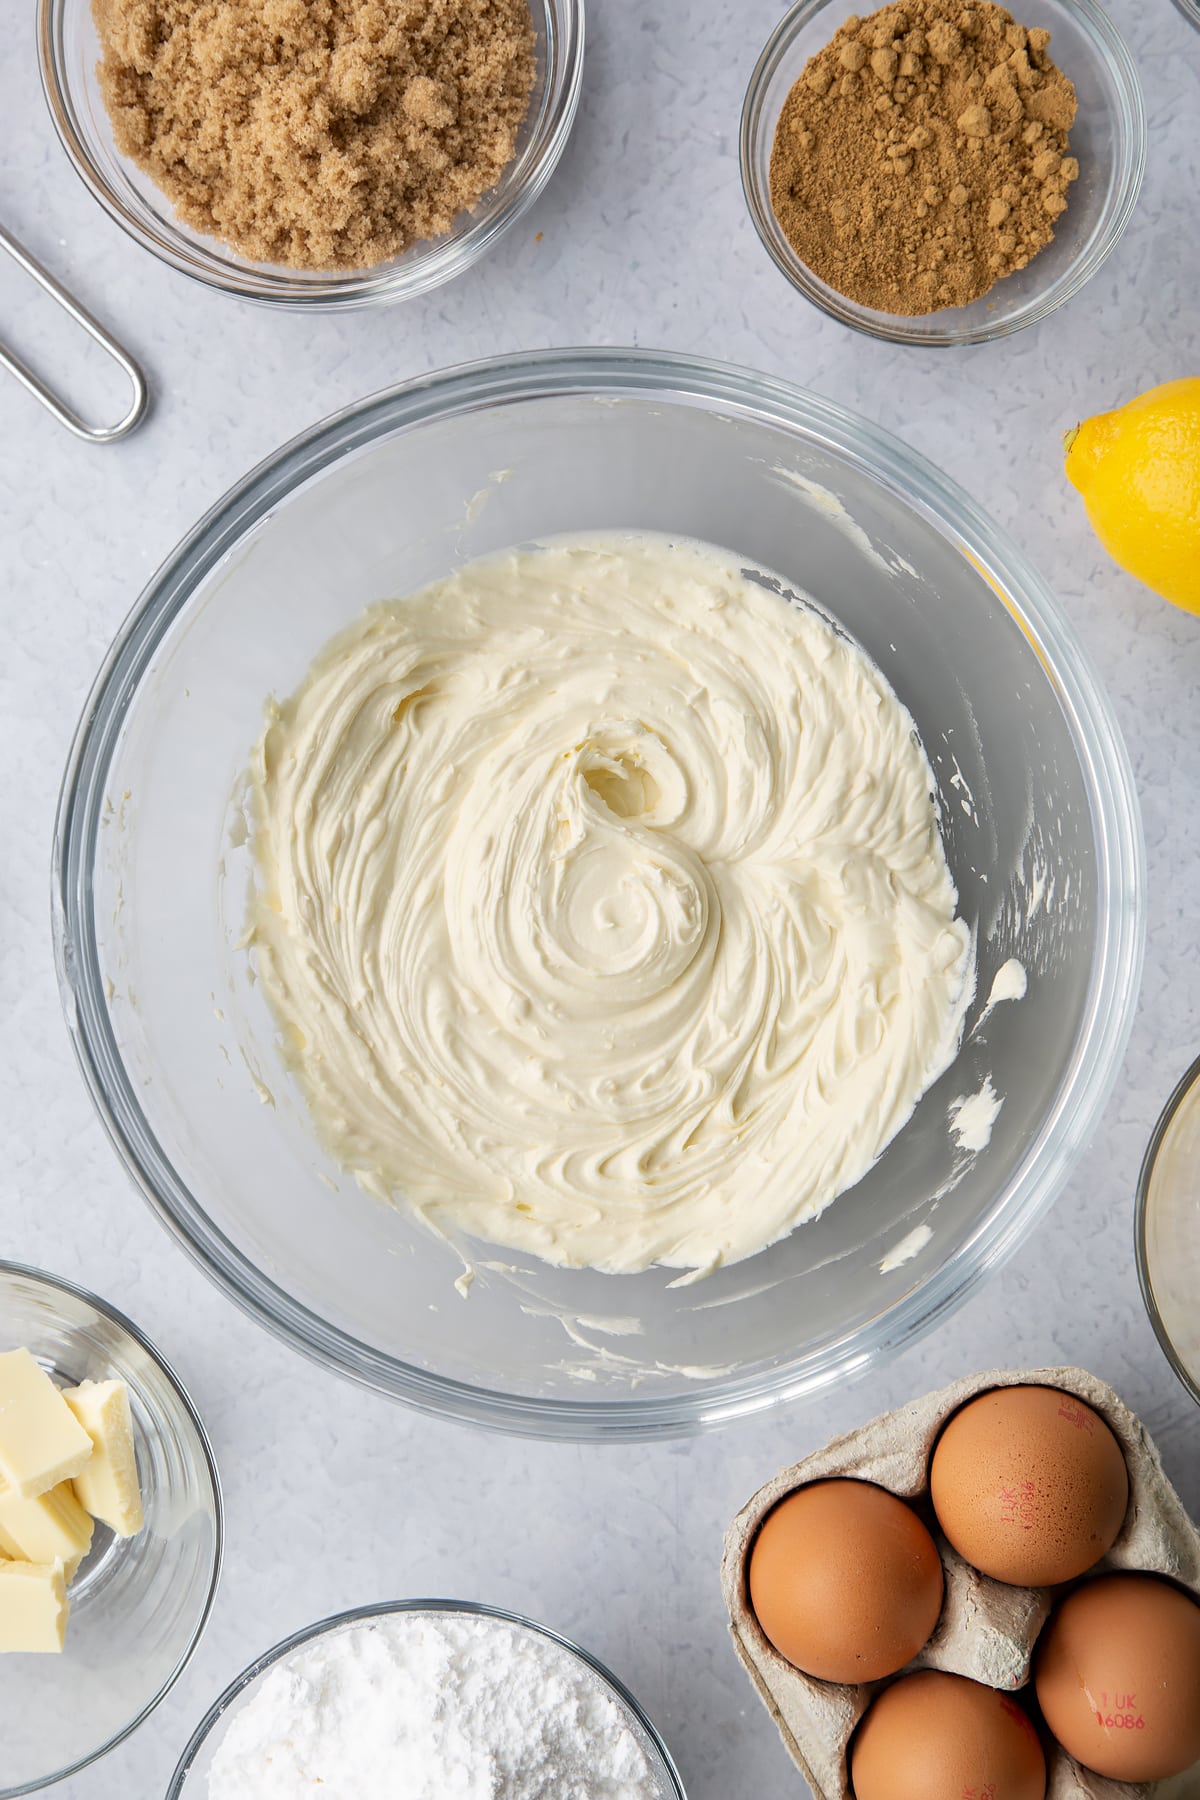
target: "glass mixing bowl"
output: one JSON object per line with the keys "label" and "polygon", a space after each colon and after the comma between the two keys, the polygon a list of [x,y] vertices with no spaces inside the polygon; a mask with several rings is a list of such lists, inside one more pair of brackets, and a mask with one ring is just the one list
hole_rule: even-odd
{"label": "glass mixing bowl", "polygon": [[443,237],[414,245],[398,258],[365,270],[312,272],[248,261],[215,237],[199,233],[177,218],[168,200],[145,173],[118,152],[96,74],[100,50],[90,0],[38,0],[38,42],[42,84],[55,128],[79,176],[100,205],[139,243],[178,270],[213,287],[255,301],[322,311],[410,299],[460,274],[486,252],[499,236],[527,211],[548,183],[566,144],[578,104],[582,75],[584,31],[583,0],[530,0],[537,37],[537,78],[514,158],[495,187]]}
{"label": "glass mixing bowl", "polygon": [[221,1563],[222,1511],[217,1474],[204,1430],[177,1378],[132,1324],[101,1301],[65,1282],[10,1262],[0,1262],[0,1350],[26,1346],[60,1387],[116,1377],[128,1384],[146,1526],[137,1536],[120,1540],[98,1523],[93,1544],[70,1587],[71,1610],[62,1654],[5,1655],[0,1690],[0,1800],[10,1800],[61,1780],[108,1752],[138,1727],[170,1689],[192,1655],[209,1617]]}
{"label": "glass mixing bowl", "polygon": [[1155,1126],[1140,1172],[1137,1194],[1135,1234],[1139,1279],[1145,1305],[1164,1354],[1193,1399],[1200,1405],[1200,1309],[1196,1306],[1200,1287],[1200,1062],[1198,1058],[1178,1083]]}
{"label": "glass mixing bowl", "polygon": [[275,1664],[315,1638],[401,1613],[437,1615],[456,1614],[495,1620],[546,1639],[593,1673],[600,1687],[624,1715],[624,1720],[646,1758],[656,1782],[653,1800],[687,1800],[682,1781],[663,1740],[632,1694],[604,1665],[561,1635],[518,1615],[481,1604],[450,1600],[422,1599],[357,1609],[339,1614],[299,1631],[270,1650],[231,1683],[198,1726],[182,1756],[165,1800],[204,1800],[211,1763],[231,1718],[256,1692],[262,1679]]}
{"label": "glass mixing bowl", "polygon": [[[529,354],[420,379],[352,407],[284,447],[216,505],[155,576],[104,662],[71,752],[56,830],[54,928],[64,1005],[82,1068],[113,1140],[148,1198],[190,1253],[250,1313],[325,1364],[433,1412],[546,1435],[593,1437],[684,1431],[768,1406],[862,1368],[940,1317],[1025,1235],[1069,1174],[1110,1091],[1133,1013],[1143,934],[1143,849],[1130,772],[1107,701],[1086,657],[1036,572],[958,488],[912,452],[830,403],[763,376],[667,355],[612,350]],[[268,697],[293,691],[316,651],[369,602],[415,589],[474,556],[550,534],[616,528],[686,534],[724,545],[808,592],[866,647],[912,713],[932,762],[961,909],[978,940],[979,990],[960,1055],[866,1177],[818,1218],[762,1254],[684,1287],[669,1268],[626,1277],[551,1268],[525,1255],[439,1240],[407,1214],[371,1199],[323,1153],[276,1054],[273,1023],[240,948],[249,873],[240,784]],[[957,1102],[990,1084],[1002,1104],[985,1150],[968,1152],[953,1129]],[[1013,958],[1027,971],[1028,995],[984,1014],[995,976]],[[454,1290],[465,1260],[476,1272],[468,1292]]]}
{"label": "glass mixing bowl", "polygon": [[1103,263],[1125,228],[1139,193],[1146,159],[1146,122],[1140,85],[1132,57],[1107,13],[1093,0],[1027,0],[1016,10],[1023,26],[1043,26],[1053,34],[1049,53],[1076,87],[1080,107],[1069,143],[1080,164],[1080,176],[1070,189],[1068,206],[1055,225],[1054,240],[1022,269],[1006,277],[972,304],[912,318],[877,311],[842,296],[824,282],[797,256],[780,228],[770,202],[770,159],[776,127],[785,99],[809,60],[857,8],[852,0],[798,0],[776,27],[751,77],[742,115],[740,146],[743,187],[754,226],[775,263],[805,297],[838,320],[872,336],[899,343],[941,346],[981,342],[1007,335],[1040,320],[1078,292]]}

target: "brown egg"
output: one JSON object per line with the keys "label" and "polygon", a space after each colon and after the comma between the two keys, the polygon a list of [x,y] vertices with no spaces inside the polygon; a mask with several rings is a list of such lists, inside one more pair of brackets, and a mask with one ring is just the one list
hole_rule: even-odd
{"label": "brown egg", "polygon": [[851,1744],[850,1763],[854,1800],[963,1800],[964,1795],[989,1800],[1044,1800],[1046,1789],[1045,1760],[1036,1731],[1019,1704],[1009,1696],[960,1676],[937,1671],[923,1671],[904,1677],[883,1691],[868,1710]]}
{"label": "brown egg", "polygon": [[935,1448],[930,1471],[931,1497],[940,1526],[957,1553],[984,1573],[1006,1583],[1034,1586],[1052,1585],[1081,1576],[1111,1547],[1121,1529],[1128,1501],[1128,1475],[1120,1446],[1102,1417],[1076,1397],[1048,1387],[1018,1386],[988,1391],[963,1407],[947,1424]]}
{"label": "brown egg", "polygon": [[1127,1782],[1152,1781],[1183,1772],[1200,1758],[1200,1605],[1166,1582],[1145,1574],[1101,1575],[1060,1602],[1038,1642],[1034,1685],[1048,1728],[1076,1760],[1097,1773]]}
{"label": "brown egg", "polygon": [[869,1483],[838,1479],[811,1484],[789,1495],[767,1515],[753,1544],[748,1567],[749,1598],[761,1629],[778,1652],[805,1673],[823,1680],[847,1683],[875,1680],[901,1669],[927,1641],[938,1619],[944,1592],[940,1558],[929,1532],[909,1506],[891,1492]]}

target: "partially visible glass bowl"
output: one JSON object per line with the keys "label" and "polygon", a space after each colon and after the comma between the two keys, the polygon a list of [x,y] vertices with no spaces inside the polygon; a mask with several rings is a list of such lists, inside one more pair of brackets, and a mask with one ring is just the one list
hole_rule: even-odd
{"label": "partially visible glass bowl", "polygon": [[[284,447],[220,501],[154,577],[100,671],[69,758],[55,840],[54,928],[63,1002],[77,1053],[104,1123],[142,1190],[192,1256],[258,1320],[326,1365],[434,1413],[551,1437],[610,1438],[685,1432],[768,1407],[861,1370],[946,1314],[1032,1228],[1070,1173],[1111,1090],[1133,1013],[1142,949],[1144,858],[1131,774],[1108,703],[1085,653],[1035,570],[959,488],[903,445],[827,401],[765,376],[686,358],[611,349],[531,353],[422,378],[358,404]],[[863,645],[911,712],[931,761],[961,914],[978,939],[979,988],[959,1055],[860,1183],[772,1248],[687,1286],[668,1268],[615,1276],[434,1236],[408,1210],[372,1199],[320,1147],[302,1097],[279,1060],[275,1025],[242,946],[251,860],[240,796],[267,696],[291,693],[324,643],[373,601],[412,592],[476,556],[562,533],[651,530],[710,540],[808,594]],[[997,1111],[986,1147],[965,1149],[955,1129],[956,1106],[971,1096]],[[1015,958],[1029,978],[1025,999],[988,1009],[992,982]]]}
{"label": "partially visible glass bowl", "polygon": [[143,171],[118,152],[96,74],[100,48],[89,0],[38,0],[38,41],[42,82],[54,126],[76,170],[93,196],[135,240],[172,267],[215,288],[254,301],[315,310],[339,310],[413,298],[457,276],[486,253],[499,237],[531,207],[550,179],[569,137],[580,95],[584,39],[584,0],[530,0],[537,39],[537,78],[514,157],[497,184],[443,237],[414,245],[394,260],[363,270],[313,272],[249,261],[217,238],[197,232],[178,219],[166,197]]}
{"label": "partially visible glass bowl", "polygon": [[122,1315],[74,1285],[11,1262],[0,1262],[0,1349],[27,1347],[60,1387],[119,1377],[129,1389],[146,1526],[137,1536],[120,1540],[98,1523],[93,1545],[70,1587],[71,1608],[64,1651],[59,1655],[5,1655],[0,1683],[0,1800],[30,1793],[84,1768],[130,1735],[169,1691],[195,1649],[209,1617],[219,1575],[222,1546],[222,1508],[216,1469],[205,1432],[184,1389],[157,1352]]}
{"label": "partially visible glass bowl", "polygon": [[1177,7],[1183,15],[1196,29],[1200,30],[1200,0],[1175,0]]}
{"label": "partially visible glass bowl", "polygon": [[520,1615],[477,1603],[436,1599],[419,1599],[357,1609],[338,1614],[298,1631],[259,1658],[230,1684],[197,1727],[179,1762],[165,1800],[204,1800],[213,1757],[232,1718],[254,1695],[265,1675],[279,1662],[318,1637],[386,1619],[397,1614],[462,1615],[497,1621],[547,1640],[594,1675],[598,1686],[617,1706],[646,1759],[657,1785],[654,1794],[645,1800],[686,1800],[684,1786],[666,1745],[632,1693],[594,1657],[559,1634]]}
{"label": "partially visible glass bowl", "polygon": [[1070,188],[1067,209],[1056,222],[1054,239],[1025,268],[1006,277],[972,304],[912,318],[881,312],[843,296],[819,278],[795,253],[778,223],[770,199],[770,160],[776,128],[786,97],[808,61],[852,14],[870,11],[851,0],[798,0],[775,28],[751,77],[742,114],[740,146],[743,187],[755,229],[778,267],[801,294],[836,319],[876,338],[913,345],[953,346],[997,339],[1038,322],[1077,293],[1100,267],[1125,228],[1140,190],[1146,155],[1146,123],[1140,84],[1130,53],[1105,10],[1094,0],[1024,0],[1015,10],[1023,26],[1043,26],[1053,34],[1049,52],[1077,89],[1080,109],[1069,142],[1080,163],[1080,177]]}
{"label": "partially visible glass bowl", "polygon": [[1192,1398],[1200,1405],[1200,1057],[1183,1076],[1165,1106],[1149,1142],[1138,1180],[1135,1229],[1138,1274],[1145,1305],[1164,1354]]}

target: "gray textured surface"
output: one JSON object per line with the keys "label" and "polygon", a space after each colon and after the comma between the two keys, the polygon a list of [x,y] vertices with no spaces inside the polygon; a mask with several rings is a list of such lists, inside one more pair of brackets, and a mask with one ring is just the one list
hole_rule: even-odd
{"label": "gray textured surface", "polygon": [[[1060,473],[1060,428],[1154,382],[1200,370],[1200,38],[1166,0],[1117,0],[1146,88],[1151,129],[1149,177],[1136,218],[1114,257],[1083,295],[1042,326],[998,346],[960,353],[907,353],[854,337],[802,304],[769,265],[745,217],[736,168],[736,126],[745,81],[777,10],[775,0],[594,0],[583,115],[549,195],[486,264],[410,307],[344,319],[280,317],[212,295],[168,272],[125,239],[81,190],[53,136],[36,85],[32,6],[9,3],[0,73],[0,213],[142,356],[158,395],[152,419],[129,444],[99,451],[73,442],[0,377],[0,599],[6,646],[0,661],[0,1129],[5,1149],[0,1195],[4,1250],[85,1283],[126,1309],[177,1363],[211,1429],[225,1478],[230,1546],[223,1591],[201,1651],[170,1699],[126,1747],[58,1791],[83,1800],[160,1796],[191,1726],[229,1676],[281,1634],[327,1611],[385,1596],[436,1593],[479,1597],[529,1612],[584,1641],[628,1679],[676,1751],[692,1800],[784,1800],[802,1789],[725,1638],[717,1573],[722,1526],[763,1479],[837,1431],[967,1370],[998,1364],[1076,1362],[1103,1375],[1146,1420],[1187,1503],[1200,1510],[1200,1419],[1162,1361],[1142,1314],[1132,1263],[1131,1190],[1151,1121],[1200,1039],[1200,952],[1195,925],[1200,878],[1200,621],[1176,614],[1108,566]],[[882,1373],[819,1402],[697,1442],[614,1451],[516,1443],[418,1419],[317,1373],[239,1316],[175,1250],[115,1164],[73,1066],[55,992],[48,931],[47,879],[54,801],[69,736],[100,655],[150,572],[194,519],[245,469],[315,417],[408,374],[504,349],[623,341],[712,354],[785,374],[866,413],[948,467],[1040,563],[1107,678],[1131,749],[1145,812],[1150,868],[1149,955],[1133,1045],[1100,1134],[1049,1221],[967,1308]],[[102,402],[106,386],[42,300],[0,268],[0,329]]]}

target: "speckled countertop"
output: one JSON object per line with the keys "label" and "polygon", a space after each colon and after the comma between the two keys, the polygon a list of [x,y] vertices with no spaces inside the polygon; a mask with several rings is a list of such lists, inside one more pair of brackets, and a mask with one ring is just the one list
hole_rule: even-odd
{"label": "speckled countertop", "polygon": [[[148,1800],[162,1793],[191,1727],[229,1677],[282,1634],[327,1612],[378,1598],[430,1593],[477,1597],[533,1614],[590,1646],[633,1687],[674,1748],[691,1800],[802,1800],[803,1787],[737,1665],[724,1628],[716,1571],[723,1523],[766,1476],[842,1428],[973,1367],[1075,1361],[1102,1374],[1147,1421],[1191,1510],[1200,1510],[1200,1417],[1162,1360],[1142,1312],[1132,1260],[1132,1192],[1142,1149],[1162,1101],[1200,1045],[1200,622],[1173,612],[1107,564],[1059,470],[1061,428],[1159,380],[1200,371],[1200,37],[1167,0],[1113,0],[1145,82],[1151,133],[1148,177],[1135,219],[1112,259],[1083,294],[1044,324],[1005,343],[963,352],[905,352],[852,335],[795,298],[753,237],[737,179],[736,128],[745,84],[779,0],[592,0],[583,114],[548,195],[485,263],[423,301],[346,318],[278,316],[203,291],[136,249],[83,192],[54,136],[37,86],[32,5],[8,6],[0,71],[0,217],[141,355],[156,391],[153,417],[126,445],[101,450],[76,443],[0,376],[0,1019],[0,1239],[6,1252],[82,1282],[127,1310],[175,1361],[208,1423],[224,1475],[230,1540],[225,1578],[208,1635],[173,1695],[126,1745],[57,1792],[77,1800]],[[881,1373],[840,1392],[699,1441],[616,1449],[525,1444],[421,1419],[319,1373],[240,1316],[174,1248],[116,1164],[75,1070],[58,1006],[50,948],[48,878],[53,811],[69,736],[100,656],[146,579],[187,527],[249,466],[314,419],[388,382],[472,357],[547,344],[636,343],[733,359],[793,378],[877,420],[950,470],[1039,563],[1107,679],[1132,755],[1145,815],[1150,877],[1148,960],[1133,1042],[1101,1130],[1051,1217],[959,1314]],[[0,266],[0,333],[112,411],[122,400],[23,279]]]}

